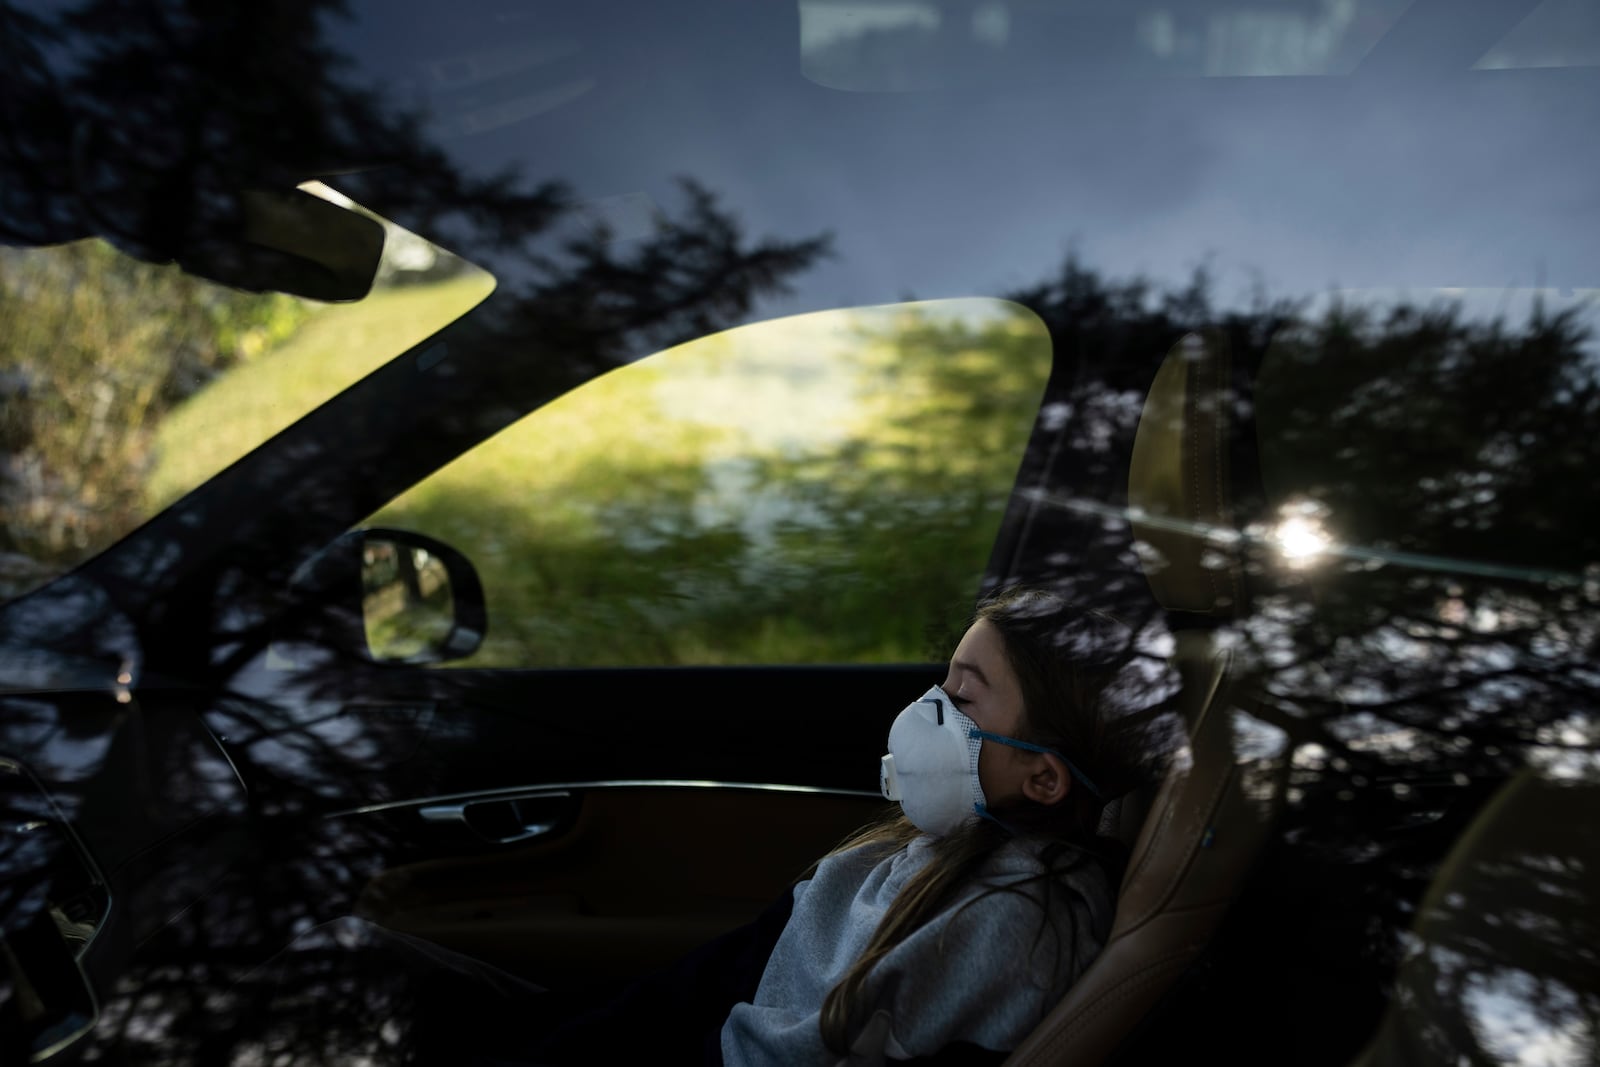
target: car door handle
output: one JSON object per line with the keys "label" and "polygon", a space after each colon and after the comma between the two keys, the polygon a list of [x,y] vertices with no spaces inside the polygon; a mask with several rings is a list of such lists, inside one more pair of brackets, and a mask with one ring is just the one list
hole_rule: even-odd
{"label": "car door handle", "polygon": [[571,793],[562,790],[514,797],[464,801],[458,803],[426,805],[417,810],[419,815],[427,823],[462,825],[484,840],[498,844],[508,844],[529,841],[552,833],[569,822],[575,803]]}

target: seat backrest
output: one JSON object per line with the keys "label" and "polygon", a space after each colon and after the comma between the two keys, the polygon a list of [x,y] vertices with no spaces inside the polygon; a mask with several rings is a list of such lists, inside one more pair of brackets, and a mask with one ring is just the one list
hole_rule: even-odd
{"label": "seat backrest", "polygon": [[1443,862],[1417,910],[1382,1024],[1352,1067],[1410,1067],[1423,1064],[1529,1062],[1592,1063],[1600,1049],[1600,907],[1600,779],[1590,767],[1563,777],[1528,768],[1511,777],[1489,800]]}
{"label": "seat backrest", "polygon": [[[1006,1061],[1012,1065],[1059,1064],[1087,1067],[1107,1061],[1205,950],[1265,840],[1281,800],[1283,761],[1261,773],[1240,761],[1236,719],[1252,708],[1251,686],[1214,635],[1215,626],[1239,615],[1247,607],[1243,569],[1225,552],[1226,532],[1236,528],[1231,508],[1228,435],[1231,410],[1229,355],[1224,338],[1188,335],[1168,353],[1148,392],[1135,439],[1128,486],[1130,516],[1152,592],[1172,617],[1196,624],[1174,627],[1173,663],[1182,682],[1180,701],[1189,741],[1151,797],[1133,844],[1107,946],[1059,1004]],[[1113,816],[1113,826],[1129,824],[1125,809]],[[1134,812],[1144,804],[1137,796],[1129,801]]]}

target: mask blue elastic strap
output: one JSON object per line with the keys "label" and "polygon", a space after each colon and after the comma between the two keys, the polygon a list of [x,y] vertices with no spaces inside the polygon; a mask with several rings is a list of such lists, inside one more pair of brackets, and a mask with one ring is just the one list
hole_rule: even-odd
{"label": "mask blue elastic strap", "polygon": [[[1072,775],[1074,780],[1079,782],[1095,797],[1103,801],[1104,797],[1100,790],[1094,784],[1070,759],[1057,750],[982,730],[973,726],[969,731],[969,736],[1004,744],[1027,751],[1051,754],[1062,760]],[[979,810],[979,815],[987,815],[987,812]]]}

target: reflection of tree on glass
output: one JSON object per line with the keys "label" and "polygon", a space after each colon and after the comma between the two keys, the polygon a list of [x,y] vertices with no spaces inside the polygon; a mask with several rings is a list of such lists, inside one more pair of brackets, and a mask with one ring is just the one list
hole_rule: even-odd
{"label": "reflection of tree on glass", "polygon": [[[55,368],[74,377],[5,373],[0,598],[29,589],[87,558],[78,578],[30,601],[0,624],[7,668],[89,648],[75,631],[106,628],[117,604],[139,618],[85,683],[40,701],[34,715],[0,715],[0,741],[61,765],[81,759],[70,780],[96,784],[78,817],[113,848],[138,849],[146,795],[123,785],[146,780],[194,789],[212,782],[212,768],[248,779],[248,827],[293,827],[232,851],[240,820],[185,820],[225,841],[193,841],[172,878],[148,878],[122,905],[135,919],[139,955],[107,1002],[93,1040],[109,1058],[217,1063],[249,1033],[271,1048],[271,1020],[252,1015],[251,954],[284,944],[297,923],[350,893],[390,839],[386,828],[322,820],[326,797],[393,786],[373,773],[405,763],[432,715],[431,703],[346,700],[347,661],[273,676],[264,692],[242,681],[277,632],[294,572],[350,524],[450,456],[572,385],[632,357],[731,325],[826,252],[826,239],[752,239],[705,187],[684,183],[686,206],[666,204],[648,235],[620,245],[598,230],[573,241],[553,231],[579,200],[562,182],[464,175],[392,96],[362,82],[324,33],[345,5],[315,1],[229,23],[195,18],[187,5],[156,0],[133,9],[91,0],[36,15],[1,2],[0,238],[28,250],[5,255],[0,311],[18,361],[66,337],[85,359]],[[421,391],[414,361],[371,376],[382,416],[295,421],[314,405],[458,318],[487,292],[482,276],[375,293],[368,301],[317,310],[289,298],[232,291],[255,249],[239,241],[249,189],[288,193],[319,177],[445,247],[504,251],[522,272],[471,325],[478,374],[434,351]],[[399,653],[437,642],[438,607],[462,593],[462,582],[435,583],[433,563],[412,557],[416,593],[364,636]],[[300,976],[295,986],[315,1002],[347,1006],[361,990]],[[119,663],[149,664],[175,691],[132,697],[146,675]],[[297,382],[264,371],[267,355],[295,355]],[[96,716],[78,705],[113,692],[125,701]],[[224,448],[193,448],[203,428],[232,435]],[[73,315],[97,297],[130,315]],[[351,568],[357,639],[363,638],[362,587]],[[81,585],[106,603],[75,604],[68,593]],[[48,286],[78,270],[94,284]],[[242,389],[211,371],[237,367]],[[319,1048],[283,1050],[305,1063]],[[64,420],[52,401],[80,409]]]}
{"label": "reflection of tree on glass", "polygon": [[[1126,467],[1153,370],[1163,357],[1187,363],[1183,337],[1231,370],[1209,403],[1227,414],[1230,433],[1217,442],[1236,504],[1225,522],[1176,524],[1204,566],[1242,578],[1250,609],[1216,634],[1240,668],[1259,674],[1265,700],[1252,712],[1284,734],[1291,754],[1286,807],[1276,838],[1228,936],[1232,960],[1192,1003],[1195,1019],[1240,995],[1260,999],[1283,1024],[1263,1041],[1293,1042],[1308,999],[1374,1025],[1383,1003],[1358,991],[1378,990],[1396,963],[1415,904],[1445,851],[1500,781],[1526,762],[1591,776],[1600,729],[1600,680],[1589,667],[1600,639],[1600,545],[1591,519],[1600,402],[1591,307],[1535,301],[1525,318],[1479,312],[1457,301],[1260,302],[1239,311],[1218,308],[1204,279],[1184,293],[1107,279],[1070,262],[1059,277],[1017,296],[1046,320],[1056,349],[1080,352],[1074,374],[1046,399],[1062,425],[1051,469],[1024,473],[1021,483],[1039,485],[1029,535],[1058,549],[1054,558],[1030,555],[1026,577],[1147,622],[1149,629],[1217,625],[1201,617],[1153,616],[1141,571],[1155,546],[1132,535],[1126,513]],[[1341,902],[1307,925],[1303,902],[1323,897]]]}

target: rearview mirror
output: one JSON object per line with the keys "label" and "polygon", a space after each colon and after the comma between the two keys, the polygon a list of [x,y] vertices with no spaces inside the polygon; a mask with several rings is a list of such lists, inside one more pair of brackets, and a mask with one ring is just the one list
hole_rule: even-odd
{"label": "rearview mirror", "polygon": [[351,302],[367,296],[377,274],[386,238],[382,224],[376,220],[299,189],[283,190],[249,189],[239,193],[238,227],[188,246],[179,251],[178,262],[187,271],[233,287],[258,292],[280,292],[326,302]]}

